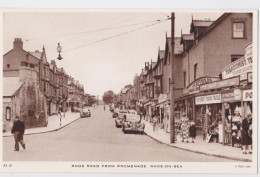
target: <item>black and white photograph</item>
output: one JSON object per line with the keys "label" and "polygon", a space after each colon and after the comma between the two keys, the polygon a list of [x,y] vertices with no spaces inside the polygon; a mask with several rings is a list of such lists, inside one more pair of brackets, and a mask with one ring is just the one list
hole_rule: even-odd
{"label": "black and white photograph", "polygon": [[113,10],[7,10],[2,11],[3,23],[2,48],[3,52],[2,93],[2,172],[109,172],[190,173],[257,173],[257,84],[258,14],[256,10],[162,10],[125,10],[121,9]]}

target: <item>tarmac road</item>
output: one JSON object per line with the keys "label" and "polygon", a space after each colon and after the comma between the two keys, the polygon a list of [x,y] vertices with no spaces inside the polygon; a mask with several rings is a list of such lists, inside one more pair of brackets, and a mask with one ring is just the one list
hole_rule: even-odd
{"label": "tarmac road", "polygon": [[124,134],[120,128],[116,128],[111,112],[107,109],[104,111],[103,106],[100,106],[92,111],[92,118],[82,118],[78,120],[58,131],[54,132],[31,135],[25,135],[24,138],[26,145],[26,151],[21,148],[19,152],[14,151],[14,137],[3,137],[3,157],[4,161],[93,161],[116,162],[126,161],[131,162],[138,161],[143,162],[147,161],[156,162],[227,162],[231,160],[190,152],[174,148],[157,142],[145,135],[137,134]]}

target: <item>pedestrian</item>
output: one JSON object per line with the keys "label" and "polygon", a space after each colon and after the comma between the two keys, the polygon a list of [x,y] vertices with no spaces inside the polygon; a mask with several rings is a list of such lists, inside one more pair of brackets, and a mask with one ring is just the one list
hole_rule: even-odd
{"label": "pedestrian", "polygon": [[241,137],[242,137],[241,141],[243,154],[247,154],[248,146],[250,143],[251,138],[250,137],[248,133],[249,133],[249,125],[248,118],[251,116],[246,116],[248,117],[244,117],[244,119],[242,121],[242,126]]}
{"label": "pedestrian", "polygon": [[104,112],[105,110],[105,104],[104,106]]}
{"label": "pedestrian", "polygon": [[25,144],[23,138],[24,133],[25,129],[24,123],[23,122],[19,120],[19,116],[16,116],[14,121],[13,126],[11,130],[11,133],[14,134],[15,144],[15,150],[13,151],[19,151],[19,142],[22,146],[24,150],[25,148]]}
{"label": "pedestrian", "polygon": [[250,114],[248,114],[247,117],[249,125],[248,135],[249,135],[248,150],[251,155],[252,151],[252,115]]}
{"label": "pedestrian", "polygon": [[191,137],[192,141],[193,144],[194,142],[195,137],[196,139],[196,129],[197,131],[195,124],[195,122],[191,122],[190,125],[191,125],[189,129],[189,136]]}
{"label": "pedestrian", "polygon": [[159,119],[157,115],[153,117],[153,131],[154,133],[157,128],[158,121]]}

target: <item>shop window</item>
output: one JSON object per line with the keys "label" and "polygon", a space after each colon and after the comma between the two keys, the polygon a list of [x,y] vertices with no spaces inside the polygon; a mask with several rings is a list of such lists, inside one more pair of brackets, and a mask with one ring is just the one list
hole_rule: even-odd
{"label": "shop window", "polygon": [[197,62],[194,66],[194,80],[196,80],[197,76]]}
{"label": "shop window", "polygon": [[7,64],[7,68],[10,68],[10,64]]}
{"label": "shop window", "polygon": [[6,107],[6,120],[9,121],[11,120],[11,108],[10,107]]}
{"label": "shop window", "polygon": [[243,22],[234,22],[233,25],[233,38],[245,38],[245,23]]}
{"label": "shop window", "polygon": [[242,57],[244,56],[242,55],[231,55],[231,63],[241,58]]}

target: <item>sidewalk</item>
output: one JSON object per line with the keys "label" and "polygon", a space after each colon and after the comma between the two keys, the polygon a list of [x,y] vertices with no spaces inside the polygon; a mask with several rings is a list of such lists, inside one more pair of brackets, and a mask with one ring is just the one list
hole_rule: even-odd
{"label": "sidewalk", "polygon": [[208,143],[204,141],[203,142],[202,136],[197,136],[194,143],[190,143],[192,142],[190,140],[189,143],[183,142],[181,142],[181,138],[180,135],[177,135],[177,140],[174,144],[170,142],[170,133],[166,133],[164,129],[158,128],[156,132],[153,132],[153,128],[152,124],[144,120],[141,121],[146,124],[145,125],[145,134],[157,141],[173,147],[193,152],[208,155],[239,161],[251,162],[252,160],[252,154],[243,154],[241,148],[234,147],[220,144],[221,143],[212,143],[214,142]]}
{"label": "sidewalk", "polygon": [[[62,112],[61,127],[60,124],[60,116],[57,115],[49,116],[48,120],[48,124],[47,127],[41,127],[35,128],[25,129],[25,135],[34,134],[49,132],[58,130],[66,126],[80,118],[80,113],[75,113],[67,112],[65,114],[65,119]],[[13,136],[10,131],[3,133],[3,137]]]}

